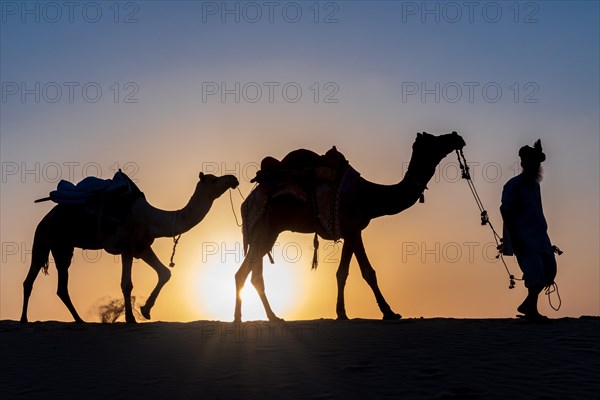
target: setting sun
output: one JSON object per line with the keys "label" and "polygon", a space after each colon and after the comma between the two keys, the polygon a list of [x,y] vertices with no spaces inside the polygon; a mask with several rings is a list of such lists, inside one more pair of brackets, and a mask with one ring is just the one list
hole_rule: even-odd
{"label": "setting sun", "polygon": [[[234,276],[243,259],[241,253],[224,255],[219,249],[219,254],[214,253],[215,260],[211,260],[212,257],[206,257],[206,262],[197,264],[203,266],[195,274],[189,290],[193,293],[194,304],[202,318],[225,321],[232,320],[235,304],[235,283]],[[267,294],[275,310],[283,317],[293,315],[296,309],[304,287],[302,274],[298,273],[298,265],[291,264],[278,260],[277,265],[271,265],[266,257],[263,268]],[[251,275],[246,282],[242,294],[245,320],[265,320],[266,316],[260,299],[251,282]],[[217,260],[223,256],[222,262]]]}

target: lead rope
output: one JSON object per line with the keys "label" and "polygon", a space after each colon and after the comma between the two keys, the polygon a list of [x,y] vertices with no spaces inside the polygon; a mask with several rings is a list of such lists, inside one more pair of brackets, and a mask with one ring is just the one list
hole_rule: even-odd
{"label": "lead rope", "polygon": [[[232,190],[230,188],[229,193],[229,195],[231,207],[232,212],[234,216],[236,224],[238,227],[242,227],[242,224],[239,223],[237,215],[235,211],[234,204],[233,205],[232,193],[231,195]],[[244,197],[238,187],[238,190],[243,199],[244,199]]]}
{"label": "lead rope", "polygon": [[[562,301],[559,293],[558,286],[555,282],[553,284],[546,287],[545,290],[544,294],[548,296],[549,303],[552,309],[556,311],[558,311],[562,305]],[[554,306],[551,299],[551,294],[554,293],[555,291],[558,299],[558,303],[557,307]]]}
{"label": "lead rope", "polygon": [[467,162],[462,149],[456,150],[458,162],[461,170],[462,178],[466,180],[470,190],[475,199],[475,200],[480,212],[481,222],[481,226],[488,225],[492,231],[498,253],[495,259],[500,259],[509,277],[509,289],[513,289],[515,286],[515,280],[523,281],[523,279],[516,278],[510,271],[501,251],[502,245],[502,239],[493,226],[490,220],[487,212],[484,207],[480,197],[476,189],[472,180]]}
{"label": "lead rope", "polygon": [[[497,246],[498,254],[495,258],[501,260],[507,273],[509,276],[509,289],[513,289],[515,286],[515,280],[523,281],[523,279],[516,278],[510,271],[501,251],[503,239],[498,234],[494,228],[485,209],[472,180],[467,162],[462,149],[457,149],[456,151],[458,160],[462,175],[462,178],[466,180],[473,195],[480,211],[481,221],[481,225],[488,225],[492,231]],[[552,309],[556,311],[560,309],[562,302],[558,289],[558,285],[554,282],[553,284],[546,287],[544,292],[548,297],[548,301]],[[551,294],[556,292],[558,299],[558,304],[556,308],[552,303]],[[563,252],[554,245],[552,249],[560,255]]]}
{"label": "lead rope", "polygon": [[169,267],[172,268],[175,266],[174,259],[175,254],[177,245],[179,240],[181,236],[181,234],[177,235],[175,235],[175,223],[177,215],[179,212],[179,210],[175,212],[173,219],[172,227],[173,241],[174,243],[171,256],[170,259]]}

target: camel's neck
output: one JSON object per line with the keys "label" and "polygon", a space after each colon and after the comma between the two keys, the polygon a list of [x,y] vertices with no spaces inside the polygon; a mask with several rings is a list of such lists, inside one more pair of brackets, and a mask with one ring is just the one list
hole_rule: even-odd
{"label": "camel's neck", "polygon": [[369,191],[370,205],[366,207],[371,214],[369,218],[375,218],[386,215],[392,215],[397,214],[414,205],[424,192],[426,185],[433,176],[435,172],[435,166],[422,168],[412,158],[406,173],[400,182],[394,185],[382,185],[370,183],[371,187]]}
{"label": "camel's neck", "polygon": [[172,237],[187,232],[202,221],[209,211],[214,201],[212,197],[202,193],[198,185],[196,190],[185,207],[177,211],[166,211],[157,209],[151,206],[148,212],[148,229],[153,237]]}

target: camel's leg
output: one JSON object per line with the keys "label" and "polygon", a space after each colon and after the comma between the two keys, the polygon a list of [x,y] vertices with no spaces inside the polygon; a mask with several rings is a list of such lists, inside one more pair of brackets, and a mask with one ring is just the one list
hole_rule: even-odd
{"label": "camel's leg", "polygon": [[34,282],[39,272],[45,263],[41,263],[34,261],[32,261],[29,271],[25,280],[23,284],[24,294],[22,313],[20,321],[22,323],[28,322],[27,316],[28,304],[29,299],[31,294]]}
{"label": "camel's leg", "polygon": [[380,309],[383,314],[383,319],[399,319],[402,317],[398,314],[394,313],[384,298],[378,286],[377,282],[376,273],[368,260],[362,239],[359,233],[354,239],[354,253],[358,261],[362,276],[372,289]]}
{"label": "camel's leg", "polygon": [[69,248],[63,248],[59,250],[52,249],[52,253],[55,261],[58,274],[58,283],[57,294],[71,313],[76,322],[79,323],[85,322],[79,316],[72,303],[68,290],[68,272],[73,254],[73,247]]}
{"label": "camel's leg", "polygon": [[238,270],[235,275],[236,293],[236,299],[234,315],[234,322],[241,322],[241,313],[242,305],[241,292],[244,286],[246,280],[252,269],[251,261],[255,256],[254,255],[256,252],[253,246],[250,246],[247,254],[242,264]]}
{"label": "camel's leg", "polygon": [[261,300],[266,312],[269,321],[274,322],[284,321],[275,315],[271,308],[265,292],[265,288],[263,276],[263,257],[262,257],[252,264],[252,273],[251,282],[255,288]]}
{"label": "camel's leg", "polygon": [[125,318],[127,323],[136,323],[136,321],[132,311],[131,296],[133,286],[131,277],[132,269],[133,256],[130,254],[121,254],[122,262],[122,270],[121,287],[124,298],[125,312]]}
{"label": "camel's leg", "polygon": [[158,278],[157,284],[144,306],[142,306],[140,311],[146,319],[150,319],[150,312],[155,303],[156,299],[162,288],[168,281],[171,276],[170,270],[165,266],[162,263],[150,247],[149,247],[141,253],[140,258],[149,265],[157,272]]}
{"label": "camel's leg", "polygon": [[241,322],[241,313],[242,305],[241,292],[247,279],[248,275],[252,272],[251,282],[257,291],[265,309],[267,316],[270,321],[282,321],[274,313],[271,308],[265,293],[265,287],[263,277],[263,256],[267,253],[268,249],[272,248],[275,238],[265,245],[255,244],[251,244],[247,254],[243,262],[235,276],[236,288],[236,303],[234,315],[234,322]]}
{"label": "camel's leg", "polygon": [[344,291],[346,283],[347,278],[349,273],[349,267],[353,252],[351,241],[344,241],[341,257],[340,263],[336,274],[338,290],[337,299],[336,311],[338,320],[347,320],[348,318],[346,314],[345,305]]}
{"label": "camel's leg", "polygon": [[33,289],[33,285],[39,272],[48,262],[50,249],[46,241],[46,237],[41,233],[43,230],[38,226],[34,239],[32,251],[32,261],[26,278],[23,283],[24,295],[23,307],[20,322],[25,323],[28,321],[27,315],[29,299]]}

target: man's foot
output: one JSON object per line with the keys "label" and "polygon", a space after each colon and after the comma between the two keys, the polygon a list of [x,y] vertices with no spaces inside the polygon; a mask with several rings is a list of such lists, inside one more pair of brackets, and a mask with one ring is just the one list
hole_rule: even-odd
{"label": "man's foot", "polygon": [[522,319],[529,323],[537,323],[541,324],[550,323],[551,321],[552,320],[545,316],[538,313],[536,314],[518,314],[517,317]]}
{"label": "man's foot", "polygon": [[539,314],[539,312],[537,310],[537,309],[531,307],[525,302],[523,302],[517,309],[518,312],[524,315],[535,314]]}

